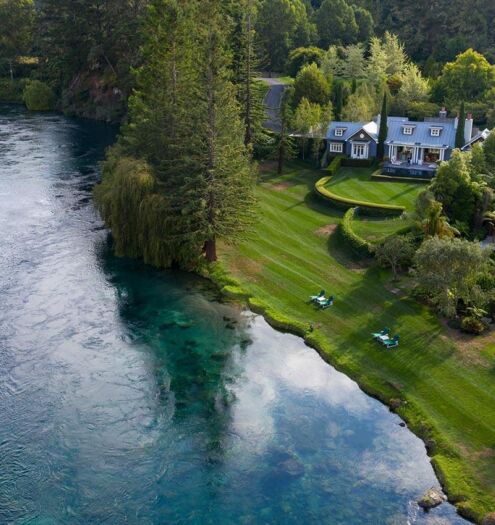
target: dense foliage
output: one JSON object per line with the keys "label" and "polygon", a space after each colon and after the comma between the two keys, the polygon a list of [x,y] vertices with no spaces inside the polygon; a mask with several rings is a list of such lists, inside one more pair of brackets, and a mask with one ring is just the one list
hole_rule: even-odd
{"label": "dense foliage", "polygon": [[[228,39],[233,29],[232,19],[219,0],[196,1],[185,4],[172,0],[152,0],[146,22],[146,37],[143,49],[144,64],[136,74],[136,89],[130,100],[129,121],[121,137],[118,150],[108,159],[103,182],[96,192],[97,203],[112,229],[118,253],[142,257],[158,266],[179,265],[186,268],[196,267],[204,251],[208,261],[216,261],[216,243],[218,239],[233,243],[252,221],[253,189],[253,174],[246,137],[247,121],[241,122],[241,112],[232,79],[232,61]],[[143,166],[139,158],[147,163],[134,174],[131,166]]]}

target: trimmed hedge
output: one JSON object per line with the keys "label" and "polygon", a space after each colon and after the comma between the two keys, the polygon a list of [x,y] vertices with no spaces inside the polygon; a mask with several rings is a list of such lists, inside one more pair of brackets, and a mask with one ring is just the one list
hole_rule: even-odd
{"label": "trimmed hedge", "polygon": [[405,207],[401,206],[382,204],[356,200],[343,197],[331,192],[325,185],[331,180],[332,176],[326,176],[316,182],[315,187],[316,193],[325,199],[331,201],[334,206],[345,209],[356,207],[359,207],[361,212],[371,215],[400,215],[406,211]]}
{"label": "trimmed hedge", "polygon": [[432,179],[422,179],[419,177],[402,177],[399,175],[384,175],[376,172],[371,175],[371,179],[380,182],[415,182],[419,184],[429,184]]}
{"label": "trimmed hedge", "polygon": [[372,245],[367,241],[355,233],[352,227],[353,220],[359,208],[350,208],[345,214],[342,221],[339,226],[339,231],[344,239],[356,254],[362,257],[368,257],[373,256],[374,249]]}
{"label": "trimmed hedge", "polygon": [[331,161],[327,168],[327,170],[331,175],[332,176],[336,175],[340,168],[342,163],[343,157],[341,156],[335,156]]}
{"label": "trimmed hedge", "polygon": [[422,184],[427,183],[431,183],[432,179],[423,178],[417,177],[404,177],[396,175],[385,175],[381,173],[381,170],[376,170],[371,176],[372,180],[387,182],[407,182],[420,183]]}

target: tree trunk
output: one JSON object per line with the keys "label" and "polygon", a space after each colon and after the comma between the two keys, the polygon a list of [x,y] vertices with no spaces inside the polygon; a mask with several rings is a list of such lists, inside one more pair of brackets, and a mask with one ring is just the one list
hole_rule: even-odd
{"label": "tree trunk", "polygon": [[205,247],[204,247],[206,259],[208,263],[216,262],[217,260],[216,240],[214,237],[213,239],[207,240],[205,243]]}
{"label": "tree trunk", "polygon": [[[284,146],[282,141],[279,146],[278,153],[278,161],[277,172],[280,176],[282,174],[284,161]],[[281,141],[283,140],[281,137]]]}
{"label": "tree trunk", "polygon": [[12,59],[9,60],[9,64],[10,78],[12,83],[14,82],[14,78],[13,63]]}

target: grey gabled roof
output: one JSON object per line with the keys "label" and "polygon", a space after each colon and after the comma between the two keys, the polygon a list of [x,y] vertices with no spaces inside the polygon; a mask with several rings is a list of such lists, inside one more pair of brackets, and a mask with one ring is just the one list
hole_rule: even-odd
{"label": "grey gabled roof", "polygon": [[[432,119],[427,122],[415,122],[404,119],[388,118],[388,127],[387,144],[395,144],[418,145],[443,148],[442,147],[454,148],[455,140],[456,131],[454,121],[446,121],[445,119],[436,121]],[[440,136],[436,137],[431,135],[431,127],[437,128],[441,128]],[[413,129],[412,135],[404,135],[403,130],[404,126],[411,126]]]}
{"label": "grey gabled roof", "polygon": [[[363,129],[372,139],[377,140],[378,130],[376,122],[372,121],[370,122],[332,122],[329,127],[327,133],[327,139],[334,141],[346,141]],[[338,128],[344,128],[344,134],[341,136],[336,136],[334,131]]]}
{"label": "grey gabled roof", "polygon": [[[431,118],[424,122],[409,121],[407,117],[396,117],[392,116],[387,118],[388,129],[387,144],[393,144],[420,145],[425,147],[454,148],[455,144],[455,136],[456,132],[454,119],[439,119]],[[366,122],[332,122],[329,127],[327,133],[327,139],[329,140],[342,142],[347,141],[358,132],[363,129],[374,139],[377,140],[379,125],[379,117],[377,121]],[[409,125],[414,128],[412,135],[404,135],[403,130],[404,125]],[[431,127],[437,127],[442,129],[439,137],[431,136]],[[335,135],[336,128],[344,128],[344,134],[340,137]]]}

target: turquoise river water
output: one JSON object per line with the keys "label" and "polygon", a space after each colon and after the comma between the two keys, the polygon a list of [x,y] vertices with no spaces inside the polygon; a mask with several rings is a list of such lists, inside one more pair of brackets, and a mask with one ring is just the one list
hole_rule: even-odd
{"label": "turquoise river water", "polygon": [[208,283],[187,274],[155,271],[136,261],[115,258],[110,251],[109,237],[93,207],[91,195],[104,149],[114,138],[114,131],[102,125],[49,114],[30,114],[19,108],[0,106],[0,525],[123,524],[250,524],[441,525],[466,523],[448,503],[426,514],[414,503],[429,487],[438,485],[423,445],[385,406],[365,395],[354,382],[332,368],[298,338],[275,331],[260,317],[222,301]]}

